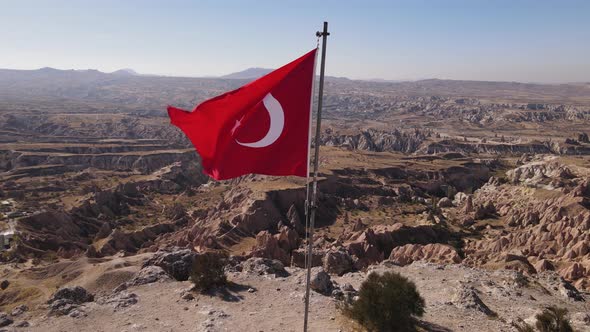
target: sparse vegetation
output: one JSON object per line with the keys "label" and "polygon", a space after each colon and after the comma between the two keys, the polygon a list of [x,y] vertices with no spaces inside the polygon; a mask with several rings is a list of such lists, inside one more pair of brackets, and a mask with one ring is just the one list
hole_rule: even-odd
{"label": "sparse vegetation", "polygon": [[55,262],[59,261],[59,257],[55,251],[48,251],[43,255],[43,259],[46,261],[51,262]]}
{"label": "sparse vegetation", "polygon": [[520,272],[516,272],[514,280],[516,284],[520,287],[528,287],[530,282],[528,278],[522,273]]}
{"label": "sparse vegetation", "polygon": [[8,262],[16,260],[18,257],[16,254],[15,250],[9,249],[10,250],[5,250],[0,253],[0,261],[4,262]]}
{"label": "sparse vegetation", "polygon": [[424,312],[425,301],[418,292],[414,283],[397,273],[391,272],[387,272],[383,274],[371,273],[361,286],[358,300],[351,305],[344,308],[344,312],[350,317],[355,320],[369,331],[392,332],[396,332],[415,331],[416,316],[422,316]]}
{"label": "sparse vegetation", "polygon": [[523,321],[512,324],[518,332],[572,332],[574,331],[570,323],[567,315],[568,311],[567,309],[554,306],[546,307],[539,315],[538,313],[535,317],[537,320],[535,325],[536,329],[532,326]]}
{"label": "sparse vegetation", "polygon": [[190,280],[194,283],[195,288],[203,292],[209,290],[214,287],[222,286],[228,283],[224,270],[227,263],[228,256],[224,252],[216,251],[209,251],[197,255],[193,263],[192,270],[191,269]]}
{"label": "sparse vegetation", "polygon": [[187,215],[186,209],[182,204],[178,203],[174,203],[173,205],[165,210],[165,216],[173,220],[175,220],[183,217]]}
{"label": "sparse vegetation", "polygon": [[521,320],[520,322],[516,322],[512,323],[512,326],[519,332],[535,332],[534,328],[532,326]]}
{"label": "sparse vegetation", "polygon": [[542,313],[536,315],[537,320],[536,324],[536,328],[541,332],[572,332],[574,331],[570,323],[567,315],[568,311],[567,309],[554,306],[552,306],[545,308]]}

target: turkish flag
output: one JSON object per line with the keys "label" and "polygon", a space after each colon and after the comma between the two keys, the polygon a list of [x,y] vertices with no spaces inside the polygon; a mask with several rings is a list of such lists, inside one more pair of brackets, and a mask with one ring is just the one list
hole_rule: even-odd
{"label": "turkish flag", "polygon": [[228,179],[251,173],[281,176],[292,175],[304,177],[308,176],[308,158],[310,139],[310,119],[316,50],[312,50],[298,59],[238,89],[223,94],[201,103],[191,112],[168,106],[168,113],[172,124],[180,128],[191,141],[201,157],[204,172],[217,180]]}

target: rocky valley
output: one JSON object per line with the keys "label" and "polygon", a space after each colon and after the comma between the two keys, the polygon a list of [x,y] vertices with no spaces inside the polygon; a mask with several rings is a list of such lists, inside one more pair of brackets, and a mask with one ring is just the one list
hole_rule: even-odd
{"label": "rocky valley", "polygon": [[[202,173],[199,155],[182,133],[170,124],[164,108],[171,100],[188,109],[201,101],[244,84],[246,80],[158,77],[101,73],[97,71],[63,71],[47,68],[34,71],[0,70],[0,228],[3,240],[0,300],[0,328],[10,331],[263,331],[300,331],[303,310],[306,222],[305,216],[306,184],[303,178],[250,175],[227,181],[214,181]],[[363,330],[340,311],[341,304],[355,297],[361,283],[370,271],[396,271],[412,280],[427,303],[418,328],[427,331],[514,331],[518,321],[533,322],[535,313],[552,304],[567,308],[576,332],[590,330],[590,84],[553,85],[435,80],[394,83],[328,78],[326,85],[325,114],[320,142],[320,168],[318,214],[312,252],[313,280],[311,324],[312,331],[359,331]],[[211,249],[229,254],[228,287],[209,294],[194,293],[188,280],[193,258]]]}

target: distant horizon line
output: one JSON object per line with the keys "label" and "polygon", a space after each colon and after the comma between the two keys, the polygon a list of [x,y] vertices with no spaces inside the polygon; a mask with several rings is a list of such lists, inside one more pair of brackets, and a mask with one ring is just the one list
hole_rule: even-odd
{"label": "distant horizon line", "polygon": [[[157,74],[152,74],[140,73],[131,68],[122,68],[112,71],[103,71],[95,68],[75,69],[73,68],[63,69],[47,66],[33,69],[11,68],[0,68],[0,70],[29,71],[38,71],[48,69],[59,71],[92,72],[97,72],[110,75],[120,73],[120,75],[147,77],[160,77],[183,78],[198,78],[221,79],[240,80],[255,79],[261,76],[253,77],[237,78],[225,77],[251,70],[259,70],[272,71],[277,68],[250,67],[243,70],[217,76],[211,75],[203,75],[205,76],[193,75]],[[501,80],[486,80],[446,78],[436,78],[438,77],[422,78],[389,79],[381,78],[354,78],[343,76],[326,75],[330,78],[379,83],[392,83],[415,82],[432,80],[451,81],[479,82],[502,83],[536,84],[541,85],[565,85],[590,84],[590,81],[571,81],[551,82],[529,81]]]}

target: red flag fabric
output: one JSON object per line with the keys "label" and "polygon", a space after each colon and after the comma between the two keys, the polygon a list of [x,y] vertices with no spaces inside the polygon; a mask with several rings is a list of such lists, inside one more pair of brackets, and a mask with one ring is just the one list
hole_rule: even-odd
{"label": "red flag fabric", "polygon": [[201,157],[204,172],[217,180],[228,179],[251,173],[281,176],[292,175],[306,177],[308,173],[308,153],[310,129],[310,119],[316,50],[314,49],[296,60],[238,89],[223,94],[201,103],[191,112],[168,106],[168,113],[172,124],[180,128],[191,141]]}

